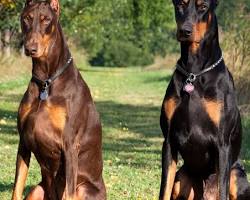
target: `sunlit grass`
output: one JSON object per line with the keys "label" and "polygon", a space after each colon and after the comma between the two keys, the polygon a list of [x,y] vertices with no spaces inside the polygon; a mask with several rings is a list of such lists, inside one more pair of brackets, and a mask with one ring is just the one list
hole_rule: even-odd
{"label": "sunlit grass", "polygon": [[[159,119],[161,104],[171,73],[170,71],[145,71],[140,68],[114,69],[116,68],[83,68],[82,74],[89,86],[102,120],[103,131],[104,176],[108,194],[108,199],[115,200],[131,199],[134,200],[152,200],[157,199],[159,190],[161,167],[161,148],[162,138],[159,126]],[[15,169],[15,163],[18,140],[16,125],[16,113],[22,95],[25,90],[30,79],[30,75],[28,74],[9,80],[4,80],[0,86],[0,161],[0,195],[1,199],[6,200],[10,199],[14,179]],[[249,134],[250,126],[250,118],[245,117],[243,124],[245,136],[243,142],[243,148],[242,155],[246,168],[250,170]],[[27,189],[40,182],[40,168],[33,158],[30,167],[29,176],[27,182]]]}

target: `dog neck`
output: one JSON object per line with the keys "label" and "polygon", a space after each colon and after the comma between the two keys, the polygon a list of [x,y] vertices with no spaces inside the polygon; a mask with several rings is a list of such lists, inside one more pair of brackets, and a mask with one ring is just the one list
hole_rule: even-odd
{"label": "dog neck", "polygon": [[181,57],[179,61],[178,60],[178,64],[182,65],[186,70],[193,73],[197,73],[210,66],[214,63],[218,61],[222,54],[221,49],[219,43],[218,31],[218,27],[216,17],[214,14],[212,18],[211,24],[208,31],[205,35],[203,39],[198,43],[192,42],[181,42]]}
{"label": "dog neck", "polygon": [[56,70],[63,66],[67,62],[70,57],[70,53],[60,25],[59,22],[58,23],[55,34],[54,39],[52,39],[50,46],[49,45],[47,52],[48,50],[47,56],[46,56],[39,58],[32,58],[32,64],[33,62],[32,69],[32,74],[38,77],[42,80],[48,79],[50,77],[56,72]]}

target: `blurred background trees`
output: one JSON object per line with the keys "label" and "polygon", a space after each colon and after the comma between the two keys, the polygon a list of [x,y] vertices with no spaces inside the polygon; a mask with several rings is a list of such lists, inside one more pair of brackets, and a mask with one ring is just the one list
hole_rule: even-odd
{"label": "blurred background trees", "polygon": [[172,5],[164,0],[151,1],[143,0],[95,0],[71,1],[67,0],[61,2],[64,9],[62,13],[61,19],[66,32],[69,37],[73,38],[76,43],[87,51],[90,63],[93,65],[110,66],[146,65],[153,62],[153,57],[157,54],[164,55],[168,50],[172,50],[175,45],[169,45],[169,37],[173,37],[174,27],[174,23]]}
{"label": "blurred background trees", "polygon": [[[153,1],[145,0],[61,0],[61,21],[65,33],[68,39],[79,49],[84,49],[87,54],[88,60],[91,65],[106,66],[139,66],[152,64],[156,56],[160,56],[165,57],[166,54],[174,53],[179,51],[179,47],[175,39],[175,28],[174,13],[171,0],[157,0]],[[224,49],[230,49],[229,56],[233,61],[229,63],[234,67],[242,67],[250,62],[249,57],[250,36],[249,32],[250,16],[250,0],[220,0],[220,4],[217,11],[220,26],[222,31],[223,45]],[[2,54],[9,56],[12,51],[18,51],[22,50],[22,40],[20,34],[19,16],[24,3],[24,0],[0,0],[0,49]]]}

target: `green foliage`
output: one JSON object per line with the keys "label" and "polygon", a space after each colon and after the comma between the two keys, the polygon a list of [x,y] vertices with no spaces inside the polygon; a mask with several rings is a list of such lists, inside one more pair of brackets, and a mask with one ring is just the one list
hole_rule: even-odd
{"label": "green foliage", "polygon": [[[94,65],[110,66],[146,65],[151,63],[156,55],[164,55],[175,52],[179,50],[175,37],[175,31],[174,10],[171,0],[156,0],[156,1],[142,0],[61,0],[61,22],[66,35],[80,48],[84,48],[88,55],[89,62]],[[249,18],[250,4],[250,0],[220,0],[217,12],[220,25],[227,32],[238,29],[240,33],[245,28],[243,16]],[[0,0],[0,31],[2,32],[6,29],[10,29],[12,33],[14,42],[20,40],[19,16],[24,3],[22,0]],[[240,4],[243,12],[236,12]]]}
{"label": "green foliage", "polygon": [[22,7],[23,1],[19,0],[13,1],[15,0],[0,0],[0,30],[2,31],[6,29],[19,30],[19,14]]}
{"label": "green foliage", "polygon": [[224,22],[228,25],[224,28],[226,31],[224,34],[223,38],[225,38],[223,41],[223,48],[226,50],[228,58],[227,57],[228,62],[228,66],[233,73],[237,89],[238,97],[238,102],[242,104],[246,104],[250,103],[250,97],[249,93],[250,87],[250,77],[249,79],[250,71],[249,67],[250,63],[250,33],[249,35],[250,29],[250,25],[249,27],[250,21],[249,14],[250,6],[249,8],[250,3],[237,2],[234,6],[234,10],[231,17],[229,22]]}
{"label": "green foliage", "polygon": [[[173,50],[169,44],[169,39],[173,39],[174,22],[172,4],[168,3],[164,0],[153,1],[139,0],[98,0],[92,1],[86,0],[80,3],[77,1],[71,1],[62,1],[63,11],[62,22],[68,35],[73,36],[78,45],[83,46],[88,52],[90,62],[95,65],[112,66],[143,65],[151,63],[154,55],[164,55],[167,50]],[[70,4],[74,5],[73,8]]]}
{"label": "green foliage", "polygon": [[148,52],[143,52],[143,49],[137,47],[131,42],[118,41],[113,39],[109,43],[105,48],[105,51],[104,51],[99,54],[94,58],[91,60],[91,64],[99,66],[105,64],[103,65],[112,66],[118,66],[123,67],[128,66],[132,66],[147,65],[147,64],[152,62],[153,60],[153,55]]}

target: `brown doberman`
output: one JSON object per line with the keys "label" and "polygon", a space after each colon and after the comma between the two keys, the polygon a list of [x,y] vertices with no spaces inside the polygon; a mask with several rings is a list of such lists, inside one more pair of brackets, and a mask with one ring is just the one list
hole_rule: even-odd
{"label": "brown doberman", "polygon": [[25,51],[27,55],[32,57],[32,78],[24,95],[19,108],[18,115],[18,129],[20,136],[17,156],[15,181],[12,200],[21,200],[27,176],[31,154],[32,151],[41,167],[42,181],[28,193],[25,200],[86,200],[84,199],[102,200],[106,199],[106,192],[102,175],[103,164],[102,157],[102,141],[100,120],[91,96],[89,89],[74,64],[63,34],[59,21],[59,0],[43,1],[27,0],[23,11],[21,15],[21,23],[24,40]]}

